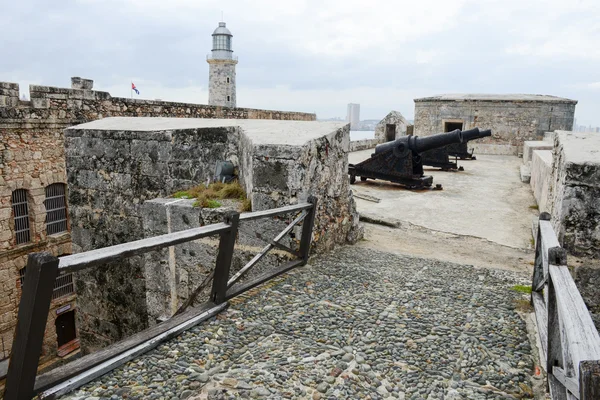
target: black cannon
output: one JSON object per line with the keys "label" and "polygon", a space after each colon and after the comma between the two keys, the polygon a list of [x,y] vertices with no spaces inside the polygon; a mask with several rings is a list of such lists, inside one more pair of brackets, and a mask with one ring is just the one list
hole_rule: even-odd
{"label": "black cannon", "polygon": [[[350,183],[353,184],[358,176],[364,181],[369,178],[385,180],[401,184],[410,189],[417,189],[431,187],[433,182],[433,176],[423,176],[423,166],[420,153],[432,149],[463,141],[463,133],[458,129],[451,132],[437,134],[421,138],[416,136],[405,136],[394,141],[381,144],[375,147],[375,151],[370,158],[358,164],[349,164]],[[441,185],[436,185],[436,189],[441,189]]]}
{"label": "black cannon", "polygon": [[[468,159],[472,160],[476,160],[476,158],[473,154],[474,150],[469,151],[467,144],[468,144],[468,141],[478,139],[485,137],[491,136],[492,134],[491,130],[482,130],[475,134],[465,135],[463,143],[457,143],[447,146],[449,155],[458,158],[462,160]],[[468,132],[467,130],[462,133]]]}
{"label": "black cannon", "polygon": [[466,131],[462,131],[463,138],[463,142],[459,143],[455,143],[431,149],[426,151],[421,154],[422,160],[422,165],[440,168],[443,170],[454,170],[458,169],[463,170],[461,166],[459,169],[456,160],[452,161],[448,158],[453,154],[449,153],[451,148],[461,146],[464,144],[466,150],[466,141],[477,137],[481,134],[479,128],[474,128]]}

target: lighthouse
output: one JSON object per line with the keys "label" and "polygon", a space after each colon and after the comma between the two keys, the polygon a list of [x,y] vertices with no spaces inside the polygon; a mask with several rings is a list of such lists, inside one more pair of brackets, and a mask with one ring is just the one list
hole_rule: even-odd
{"label": "lighthouse", "polygon": [[228,107],[236,107],[236,76],[235,69],[238,61],[236,56],[233,56],[232,43],[232,34],[226,26],[226,22],[219,22],[218,26],[214,31],[212,35],[213,41],[211,54],[206,58],[209,65],[209,105]]}

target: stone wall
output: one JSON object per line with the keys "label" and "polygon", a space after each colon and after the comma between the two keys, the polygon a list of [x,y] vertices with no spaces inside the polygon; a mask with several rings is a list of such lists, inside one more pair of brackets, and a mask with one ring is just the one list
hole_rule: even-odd
{"label": "stone wall", "polygon": [[[183,130],[172,132],[132,132],[83,130],[75,128],[65,130],[66,161],[69,187],[69,200],[74,250],[79,252],[127,242],[143,238],[142,207],[144,201],[165,196],[203,182],[212,177],[216,160],[236,160],[238,129],[229,127],[198,130]],[[148,327],[147,326],[146,290],[142,257],[80,272],[77,277],[77,292],[80,300],[79,325],[85,353]]]}
{"label": "stone wall", "polygon": [[374,148],[379,144],[384,142],[379,139],[365,139],[361,140],[351,141],[349,151],[352,152],[370,149]]}
{"label": "stone wall", "polygon": [[[229,108],[207,105],[133,99],[113,97],[107,92],[93,90],[93,80],[72,77],[72,88],[67,88],[33,85],[29,87],[31,101],[19,101],[19,84],[0,82],[0,285],[3,289],[0,293],[0,362],[6,357],[12,344],[19,296],[18,277],[19,269],[26,264],[27,254],[36,251],[48,251],[58,256],[71,253],[71,232],[50,237],[45,233],[45,187],[54,183],[67,183],[63,130],[67,127],[111,116],[142,116],[186,118],[190,117],[248,119],[316,120],[313,114],[241,108]],[[179,162],[174,158],[168,166],[160,160],[149,169],[149,162],[139,163],[139,173],[147,187],[153,187],[152,178],[168,167],[178,170],[177,179],[172,185],[187,185],[206,172],[190,160]],[[28,204],[32,239],[30,243],[16,245],[11,202],[11,194],[14,189],[26,189],[28,193]],[[125,159],[124,150],[148,152],[145,156],[149,160],[162,157],[157,145],[153,148],[139,148],[137,144],[119,149],[119,157],[113,157],[88,140],[90,154],[96,157],[82,162],[88,167],[106,162],[124,170],[128,167],[120,164]],[[100,233],[97,238],[88,232],[90,238],[81,238],[83,242],[97,240],[97,247],[104,243],[115,243],[129,236],[129,226],[123,226],[122,231],[104,235]],[[114,187],[127,188],[118,195],[126,197],[131,189],[124,173],[117,172],[110,180],[111,190],[119,190]],[[105,206],[102,202],[107,200],[98,197],[90,207],[87,217]],[[56,343],[56,333],[48,332],[47,343]],[[76,199],[87,194],[78,191],[69,197]],[[79,179],[88,179],[91,185],[94,181],[94,175]],[[52,323],[57,315],[50,312],[49,319]],[[136,278],[132,275],[133,287],[137,287]],[[136,204],[131,203],[127,210],[135,208]],[[155,192],[150,198],[157,196],[160,192]],[[124,213],[126,208],[119,206]],[[106,326],[107,330],[115,328]],[[101,220],[96,212],[95,217]],[[79,230],[78,235],[84,234]]]}
{"label": "stone wall", "polygon": [[561,245],[574,255],[600,260],[600,157],[597,152],[600,147],[600,135],[592,133],[583,133],[559,131],[555,133],[554,143],[551,198],[552,204],[552,221]]}
{"label": "stone wall", "polygon": [[444,132],[444,122],[463,122],[463,131],[475,127],[492,130],[492,136],[477,140],[473,146],[478,154],[512,154],[516,155],[521,151],[524,140],[541,140],[546,131],[571,129],[573,125],[576,101],[549,96],[525,95],[481,95],[469,95],[443,96],[415,99],[415,135],[424,136]]}
{"label": "stone wall", "polygon": [[[149,232],[164,232],[165,226],[160,212],[156,211],[157,221],[144,220],[144,202],[204,182],[212,176],[216,160],[231,160],[238,169],[241,181],[251,198],[253,210],[262,210],[300,202],[313,195],[319,198],[313,240],[313,251],[326,251],[341,243],[354,242],[362,236],[347,176],[349,137],[348,125],[329,130],[327,123],[307,122],[280,122],[274,127],[274,121],[228,121],[189,120],[203,127],[175,129],[170,124],[175,120],[133,119],[109,119],[66,129],[65,138],[70,210],[74,246],[78,252],[143,238]],[[161,281],[164,270],[145,266],[144,259],[136,258],[87,271],[79,275],[77,289],[80,305],[80,328],[83,349],[88,352],[147,327],[149,323],[168,316],[174,307],[173,298],[179,301],[187,296],[190,287],[183,288],[166,303],[167,282],[188,282],[193,285],[207,269],[204,261],[202,271],[186,270],[187,277]],[[311,134],[303,141],[300,128],[309,131],[324,124],[327,134]],[[158,130],[127,130],[120,123],[138,125],[143,122],[147,128],[151,126]],[[204,212],[189,210],[188,221],[196,222]],[[153,261],[164,266],[166,256],[164,252]],[[182,246],[178,258],[185,260],[183,249],[189,253],[190,249]],[[205,258],[213,254],[206,249]],[[259,128],[264,124],[266,133]],[[162,129],[156,124],[166,124]]]}

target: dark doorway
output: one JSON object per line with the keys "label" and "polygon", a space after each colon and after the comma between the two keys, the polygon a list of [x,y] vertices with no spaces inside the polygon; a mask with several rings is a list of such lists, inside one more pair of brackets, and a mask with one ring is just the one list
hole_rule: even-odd
{"label": "dark doorway", "polygon": [[63,346],[76,339],[75,316],[75,311],[70,311],[62,314],[57,317],[55,323],[56,324],[57,342],[59,348]]}
{"label": "dark doorway", "polygon": [[396,130],[396,125],[394,124],[386,124],[386,128],[385,137],[387,142],[395,140]]}
{"label": "dark doorway", "polygon": [[444,132],[451,132],[457,129],[462,130],[463,128],[463,123],[461,122],[445,122],[444,125]]}

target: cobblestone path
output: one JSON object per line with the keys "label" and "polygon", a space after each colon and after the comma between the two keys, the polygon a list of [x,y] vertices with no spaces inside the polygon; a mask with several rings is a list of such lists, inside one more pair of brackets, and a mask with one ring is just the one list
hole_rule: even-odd
{"label": "cobblestone path", "polygon": [[70,399],[221,399],[254,398],[287,399],[500,399],[527,398],[531,396],[530,376],[534,367],[524,321],[515,311],[528,297],[511,289],[514,284],[529,284],[529,275],[485,269],[352,247],[344,247],[234,300],[228,310],[139,358],[64,397]]}

